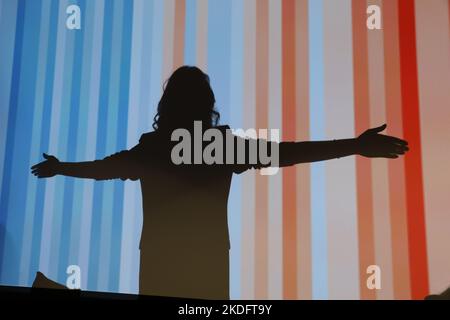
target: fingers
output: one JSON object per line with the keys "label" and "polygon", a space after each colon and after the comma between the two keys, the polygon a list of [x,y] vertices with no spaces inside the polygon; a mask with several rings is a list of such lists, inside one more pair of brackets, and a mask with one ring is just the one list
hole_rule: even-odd
{"label": "fingers", "polygon": [[383,135],[382,135],[386,141],[387,141],[400,145],[407,146],[408,144],[408,142],[407,141],[393,136]]}
{"label": "fingers", "polygon": [[31,173],[36,176],[43,176],[45,175],[47,171],[45,167],[45,162],[47,161],[45,161],[31,167]]}
{"label": "fingers", "polygon": [[36,169],[40,167],[43,167],[41,166],[47,162],[45,161],[43,161],[39,163],[32,166],[31,169],[32,170]]}
{"label": "fingers", "polygon": [[49,173],[41,170],[36,170],[32,171],[32,174],[38,178],[46,178],[52,176]]}
{"label": "fingers", "polygon": [[399,155],[392,153],[390,154],[385,155],[385,158],[389,158],[394,159],[399,157]]}
{"label": "fingers", "polygon": [[391,145],[385,149],[386,153],[398,155],[403,155],[410,149],[406,146],[394,145],[393,146]]}
{"label": "fingers", "polygon": [[396,152],[404,154],[405,153],[410,150],[409,149],[407,146],[397,146],[395,150],[396,150]]}
{"label": "fingers", "polygon": [[[44,161],[40,162],[36,164],[31,167],[32,170],[37,168],[42,165],[42,164],[46,162],[47,161]],[[41,154],[43,155],[44,159],[48,160],[52,158],[54,156],[49,155],[45,153]]]}

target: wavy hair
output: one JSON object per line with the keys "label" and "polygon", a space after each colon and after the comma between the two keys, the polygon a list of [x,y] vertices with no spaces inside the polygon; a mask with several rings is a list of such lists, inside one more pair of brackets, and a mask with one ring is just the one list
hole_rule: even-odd
{"label": "wavy hair", "polygon": [[193,128],[193,121],[202,121],[202,126],[209,128],[217,125],[221,115],[215,109],[215,97],[211,87],[208,75],[203,72],[198,68],[193,66],[183,66],[174,71],[163,87],[163,94],[158,104],[157,113],[154,118],[153,127],[155,131],[170,131],[176,128]]}

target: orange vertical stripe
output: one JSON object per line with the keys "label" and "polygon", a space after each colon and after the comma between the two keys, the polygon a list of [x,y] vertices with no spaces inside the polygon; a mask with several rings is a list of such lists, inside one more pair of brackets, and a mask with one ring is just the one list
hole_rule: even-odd
{"label": "orange vertical stripe", "polygon": [[[407,219],[405,185],[404,156],[394,161],[388,161],[389,179],[391,227],[393,278],[394,299],[410,299],[410,280],[408,246]],[[398,4],[397,0],[390,0],[383,3],[384,32],[385,86],[387,129],[388,134],[401,137],[403,136],[400,82],[400,63],[398,37]]]}
{"label": "orange vertical stripe", "polygon": [[[374,264],[374,246],[372,192],[372,187],[371,164],[370,159],[357,157],[356,162],[357,186],[358,233],[359,245],[360,289],[361,299],[375,299],[375,294],[374,290],[368,290],[366,283],[367,277],[366,270],[368,266]],[[366,1],[354,0],[352,2],[353,39],[354,81],[355,121],[355,128],[356,134],[360,134],[370,126],[368,82],[368,58],[366,16]]]}
{"label": "orange vertical stripe", "polygon": [[175,13],[174,40],[173,69],[176,69],[184,64],[184,45],[185,23],[185,0],[175,0]]}
{"label": "orange vertical stripe", "polygon": [[423,185],[421,151],[418,86],[415,21],[414,1],[399,0],[399,18],[400,52],[401,88],[403,117],[404,121],[403,126],[405,138],[410,142],[410,151],[405,157],[406,183],[406,193],[408,217],[408,230],[411,285],[411,294],[413,299],[422,299],[427,295],[429,290],[428,281],[428,273],[423,196]]}
{"label": "orange vertical stripe", "polygon": [[[268,299],[268,195],[268,177],[257,173],[255,179],[255,269],[255,295],[256,299]],[[257,32],[256,37],[256,129],[266,129],[268,126],[268,0],[258,0],[256,3],[256,28]]]}
{"label": "orange vertical stripe", "polygon": [[[310,164],[303,164],[296,167],[297,174],[296,181],[298,187],[297,194],[297,239],[298,247],[297,262],[298,284],[297,290],[299,299],[312,299],[312,269],[311,246],[311,228],[310,185]],[[296,3],[296,57],[296,91],[297,95],[296,108],[296,139],[300,141],[305,141],[310,140],[309,129],[309,53],[308,45],[309,41],[308,28],[308,0],[298,0]]]}
{"label": "orange vertical stripe", "polygon": [[[372,162],[372,176],[374,223],[375,263],[381,268],[383,276],[383,284],[380,290],[376,290],[377,299],[394,299],[393,281],[392,260],[391,222],[390,209],[390,198],[396,194],[389,195],[389,163],[389,159],[378,159]],[[384,58],[384,34],[386,29],[382,30],[374,30],[368,33],[369,90],[370,110],[370,116],[371,126],[375,127],[387,122],[386,111],[386,105],[385,93],[386,95],[384,68],[385,63]],[[379,6],[382,11],[383,5],[382,0],[371,0],[370,3]]]}
{"label": "orange vertical stripe", "polygon": [[[291,141],[295,139],[296,133],[296,95],[295,91],[296,87],[295,70],[296,70],[295,51],[295,0],[285,0],[282,4],[282,105],[283,111],[282,120],[283,132],[282,137],[284,141]],[[297,252],[296,223],[296,169],[292,166],[283,169],[283,297],[286,299],[296,299],[297,295],[297,260],[296,256]]]}

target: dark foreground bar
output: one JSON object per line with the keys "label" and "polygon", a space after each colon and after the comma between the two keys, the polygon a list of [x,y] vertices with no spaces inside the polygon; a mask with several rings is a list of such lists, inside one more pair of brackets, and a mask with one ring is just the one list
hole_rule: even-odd
{"label": "dark foreground bar", "polygon": [[[402,319],[413,315],[416,317],[422,315],[428,318],[434,314],[448,314],[449,301],[431,301],[427,300],[417,301],[313,301],[261,300],[237,300],[219,301],[188,299],[165,297],[73,290],[36,288],[5,286],[0,286],[0,302],[2,307],[11,307],[15,314],[21,311],[53,312],[58,313],[61,308],[66,311],[60,318],[78,313],[85,315],[85,309],[78,306],[89,306],[89,312],[98,313],[103,316],[110,313],[115,316],[120,315],[131,315],[137,312],[145,312],[146,318],[155,319],[299,319],[303,318],[310,319],[328,317],[331,313],[333,317],[342,316],[361,319],[368,318],[381,320],[387,316],[397,315]],[[40,307],[25,308],[17,307],[18,303],[25,306],[31,303]]]}

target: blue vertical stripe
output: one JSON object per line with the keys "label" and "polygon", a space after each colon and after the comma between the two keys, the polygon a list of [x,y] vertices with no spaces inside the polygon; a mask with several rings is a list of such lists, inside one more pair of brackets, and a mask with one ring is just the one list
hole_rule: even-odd
{"label": "blue vertical stripe", "polygon": [[[5,240],[3,258],[2,279],[6,278],[9,282],[14,284],[18,283],[20,266],[20,251],[22,247],[22,236],[25,211],[26,193],[29,174],[29,160],[31,137],[31,131],[34,108],[29,108],[34,104],[36,71],[37,67],[37,55],[32,53],[37,52],[40,26],[41,0],[33,2],[19,3],[19,11],[24,10],[18,21],[23,20],[23,30],[19,33],[23,35],[23,39],[15,39],[23,41],[23,49],[18,52],[17,58],[21,59],[20,72],[20,78],[14,83],[15,89],[11,97],[13,105],[11,114],[14,118],[14,122],[8,123],[8,131],[15,131],[14,136],[7,142],[12,143],[7,150],[7,158],[5,162],[5,170],[10,171],[4,177],[4,181],[9,183],[3,185],[2,190],[20,185],[21,192],[8,192],[8,199],[3,208],[3,200],[1,211],[8,215],[6,222],[6,231],[9,236]],[[14,125],[14,129],[9,125]]]}
{"label": "blue vertical stripe", "polygon": [[215,93],[216,102],[216,106],[221,114],[222,123],[226,123],[229,121],[230,83],[230,51],[231,29],[231,1],[212,0],[208,2],[208,25],[207,56],[208,73],[210,77],[212,87]]}
{"label": "blue vertical stripe", "polygon": [[[51,114],[51,109],[53,96],[52,94],[54,77],[56,50],[56,42],[58,15],[58,1],[52,0],[49,25],[48,44],[46,64],[46,75],[44,91],[43,111],[41,117],[41,126],[39,149],[41,151],[47,151],[49,147],[50,122],[51,118],[47,115]],[[31,247],[31,257],[29,275],[29,279],[32,279],[38,270],[41,251],[41,241],[43,221],[45,192],[45,180],[38,180],[37,185],[35,205],[35,213],[33,233]]]}
{"label": "blue vertical stripe", "polygon": [[[73,161],[82,161],[86,160],[86,146],[90,141],[88,138],[88,122],[93,112],[89,104],[89,96],[92,82],[90,76],[92,71],[91,69],[93,45],[93,35],[95,15],[95,7],[93,1],[83,1],[82,6],[83,6],[82,13],[84,14],[81,30],[77,31],[83,33],[83,39],[82,66],[79,72],[81,73],[79,93],[78,120],[76,131],[76,149]],[[84,227],[82,224],[84,193],[88,180],[74,179],[73,203],[72,208],[72,220],[70,223],[70,244],[68,254],[68,265],[75,264],[81,266],[81,259],[79,254],[80,246],[80,237]],[[82,279],[87,275],[82,272]]]}
{"label": "blue vertical stripe", "polygon": [[[48,149],[42,150],[51,154],[55,154],[59,155],[58,145],[60,133],[60,120],[62,108],[62,101],[65,70],[66,34],[65,29],[67,1],[58,1],[57,26],[56,51],[54,61],[55,66],[53,77],[53,86],[50,92],[52,95],[50,113],[50,129],[48,139]],[[55,190],[57,183],[57,179],[50,179],[45,181],[45,196],[43,214],[43,219],[40,249],[39,266],[40,270],[52,277],[55,277],[55,274],[50,274],[54,268],[50,265],[57,266],[57,260],[52,260],[51,253],[57,251],[52,246],[54,233],[52,229],[54,225],[54,218],[58,213],[55,209]]]}
{"label": "blue vertical stripe", "polygon": [[[0,37],[1,41],[0,52],[0,74],[0,195],[1,195],[4,167],[5,152],[8,122],[12,76],[16,29],[16,24],[18,1],[9,1],[7,2],[2,2],[2,10],[0,14]],[[0,233],[3,233],[3,225],[0,225]],[[0,242],[0,248],[2,245],[1,240]],[[3,214],[0,210],[0,216]]]}
{"label": "blue vertical stripe", "polygon": [[[124,3],[123,14],[122,47],[121,60],[120,83],[119,102],[118,106],[119,110],[117,122],[117,138],[116,145],[118,149],[125,149],[127,140],[127,125],[129,93],[130,75],[131,53],[132,24],[133,4],[134,3],[127,1]],[[110,270],[109,277],[109,291],[118,291],[120,274],[121,243],[122,233],[122,215],[129,213],[126,211],[123,212],[123,203],[124,185],[121,181],[115,183],[114,195],[113,214],[111,240]]]}
{"label": "blue vertical stripe", "polygon": [[[79,97],[72,97],[73,84],[79,82],[79,73],[75,66],[75,55],[76,38],[79,31],[75,29],[71,30],[66,28],[66,19],[64,19],[64,24],[58,26],[61,32],[65,32],[65,39],[64,58],[61,95],[59,119],[55,119],[58,126],[57,148],[57,152],[56,156],[62,160],[67,161],[73,158],[73,146],[68,144],[69,138],[72,143],[74,139],[70,139],[71,132],[74,128],[78,114],[77,106],[72,105]],[[66,237],[70,230],[69,226],[72,208],[73,178],[67,177],[56,177],[53,199],[54,205],[54,212],[51,231],[50,260],[48,275],[54,279],[62,283],[66,283],[66,276],[65,271],[67,267],[65,254],[61,256],[62,250],[67,251],[66,243],[61,243],[71,238]],[[62,7],[64,14],[66,6]]]}
{"label": "blue vertical stripe", "polygon": [[[142,87],[150,87],[150,78],[151,70],[150,66],[152,33],[153,19],[145,19],[145,17],[152,17],[153,9],[153,2],[142,0],[133,2],[132,32],[130,58],[130,77],[128,101],[127,130],[126,142],[128,147],[134,146],[138,139],[138,123],[141,116],[139,111],[141,104],[149,110],[148,101],[142,101],[141,97]],[[120,281],[118,290],[125,292],[137,292],[131,289],[137,281],[137,275],[132,272],[132,266],[137,263],[138,257],[137,242],[134,242],[135,236],[133,233],[135,222],[134,216],[143,214],[138,210],[135,210],[139,185],[132,182],[126,182],[124,185],[124,192],[122,224],[121,252],[120,271]],[[148,46],[148,53],[144,48]]]}
{"label": "blue vertical stripe", "polygon": [[[34,163],[41,159],[40,141],[40,133],[42,130],[42,115],[44,106],[43,104],[44,100],[46,72],[46,63],[48,43],[48,38],[50,11],[50,0],[42,0],[42,15],[40,21],[41,28],[39,36],[39,48],[37,54],[38,58],[37,67],[37,76],[35,84],[36,91],[35,98],[33,123],[31,129],[31,145],[29,164]],[[22,236],[22,246],[21,250],[19,284],[24,285],[32,284],[29,280],[29,273],[31,254],[32,240],[34,225],[34,221],[36,209],[35,205],[37,186],[39,180],[30,176],[26,194],[26,208],[23,233]]]}
{"label": "blue vertical stripe", "polygon": [[10,232],[7,228],[8,211],[8,207],[10,192],[11,173],[13,158],[12,151],[14,144],[16,120],[18,104],[18,96],[21,70],[22,66],[22,60],[21,60],[23,40],[24,27],[25,5],[25,1],[20,1],[17,10],[16,28],[12,74],[7,127],[8,129],[6,139],[2,184],[0,200],[0,255],[1,259],[0,268],[0,280],[4,283],[11,283],[10,278],[6,275],[4,270],[8,264],[4,262],[14,258],[15,250],[14,243],[10,241],[11,237]]}
{"label": "blue vertical stripe", "polygon": [[[105,154],[112,154],[116,152],[117,130],[119,106],[120,76],[121,48],[122,34],[123,14],[122,10],[123,6],[123,0],[115,0],[113,10],[113,17],[111,53],[109,88],[108,96],[109,100],[107,116],[107,122],[105,142]],[[113,197],[115,186],[118,182],[109,181],[104,184],[103,192],[102,215],[102,224],[100,230],[100,255],[98,281],[97,289],[101,291],[106,291],[108,286],[107,281],[109,277],[112,227],[112,222],[114,199]]]}
{"label": "blue vertical stripe", "polygon": [[[113,12],[113,2],[107,0],[105,3],[103,33],[103,42],[101,66],[100,92],[98,108],[99,108],[98,114],[96,148],[96,157],[101,158],[105,157],[107,120],[109,100],[109,82],[110,72],[111,50],[112,34]],[[96,182],[94,185],[94,198],[92,214],[91,233],[91,249],[89,257],[89,262],[88,289],[93,290],[97,289],[97,280],[99,269],[100,241],[101,237],[100,232],[101,230],[102,216],[103,182]]]}
{"label": "blue vertical stripe", "polygon": [[[100,0],[95,2],[89,1],[88,3],[94,11],[94,16],[92,30],[92,57],[88,67],[90,71],[88,76],[90,80],[87,101],[88,114],[86,128],[87,128],[86,135],[85,155],[83,159],[93,160],[96,156],[96,146],[98,115],[100,91],[102,43],[103,28],[104,20],[104,1]],[[89,273],[89,259],[91,252],[91,235],[92,223],[93,197],[95,181],[91,180],[85,180],[83,186],[83,196],[81,216],[81,224],[79,250],[79,265],[82,271],[81,284],[82,289],[86,289],[88,285]]]}
{"label": "blue vertical stripe", "polygon": [[[325,202],[326,198],[325,194],[326,190],[325,185],[325,168],[323,163],[311,163],[311,219],[312,241],[312,295],[314,299],[326,299],[328,296],[328,275],[326,211]],[[310,69],[310,134],[311,140],[323,140],[325,136],[324,82],[324,61],[323,0],[309,1],[309,11],[308,15],[309,27],[309,35],[310,43],[309,47]]]}
{"label": "blue vertical stripe", "polygon": [[[72,65],[73,71],[71,75],[72,79],[68,114],[69,114],[67,140],[64,142],[67,146],[67,153],[66,160],[72,162],[77,161],[76,157],[77,145],[77,134],[80,105],[81,72],[83,65],[83,52],[85,28],[82,27],[85,25],[85,0],[78,0],[77,3],[80,8],[81,13],[81,30],[73,30],[67,31],[74,35],[73,60]],[[61,227],[62,231],[59,243],[59,256],[58,279],[63,280],[67,277],[66,270],[69,263],[69,253],[71,234],[71,226],[73,218],[74,184],[75,182],[73,178],[67,178],[65,181]]]}
{"label": "blue vertical stripe", "polygon": [[185,0],[186,2],[185,9],[186,7],[185,16],[185,33],[184,37],[185,41],[184,56],[184,65],[196,65],[196,31],[197,25],[196,21],[197,17],[196,12],[197,8],[196,1],[198,0]]}

